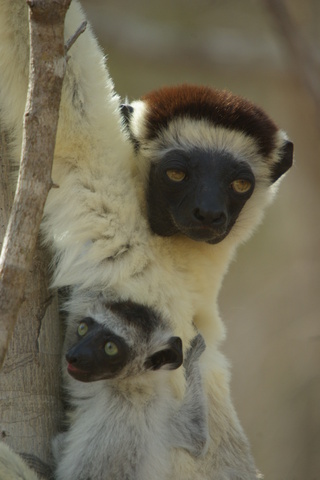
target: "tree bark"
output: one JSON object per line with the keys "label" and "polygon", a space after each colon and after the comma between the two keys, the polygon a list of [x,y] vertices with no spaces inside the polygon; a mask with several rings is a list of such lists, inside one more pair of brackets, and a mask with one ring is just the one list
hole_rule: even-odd
{"label": "tree bark", "polygon": [[[59,373],[61,337],[58,310],[57,295],[48,291],[48,253],[37,245],[32,264],[26,280],[25,297],[14,332],[0,376],[0,437],[16,451],[35,454],[45,461],[49,461],[50,449],[50,439],[55,433],[60,422],[61,414],[61,407],[59,397]],[[14,195],[11,174],[11,170],[7,139],[5,133],[0,131],[0,244],[2,244],[10,214]]]}
{"label": "tree bark", "polygon": [[[3,362],[18,312],[19,316],[11,343],[0,376],[0,437],[16,451],[34,454],[46,462],[50,458],[50,440],[58,427],[61,409],[59,395],[60,351],[61,339],[56,295],[48,291],[48,254],[36,242],[44,204],[51,185],[51,170],[63,77],[65,68],[64,47],[64,16],[71,0],[27,0],[30,7],[30,34],[31,54],[28,97],[24,122],[24,136],[18,185],[13,206],[11,207],[13,195],[11,186],[9,156],[5,134],[1,132],[0,169],[0,229],[2,249],[0,269],[0,366]],[[43,49],[43,40],[46,39],[47,49]]]}
{"label": "tree bark", "polygon": [[24,120],[21,161],[17,186],[10,217],[2,247],[0,262],[0,368],[3,363],[19,310],[23,300],[26,277],[35,247],[45,202],[51,186],[51,173],[59,111],[62,85],[66,64],[64,52],[64,20],[67,9],[71,0],[63,0],[52,2],[48,0],[27,0],[29,7],[30,43],[29,86]]}

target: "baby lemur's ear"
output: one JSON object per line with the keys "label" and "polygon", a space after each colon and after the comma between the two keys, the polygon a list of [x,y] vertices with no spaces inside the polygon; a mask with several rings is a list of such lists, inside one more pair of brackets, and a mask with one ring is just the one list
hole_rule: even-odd
{"label": "baby lemur's ear", "polygon": [[183,361],[183,357],[182,342],[179,337],[171,337],[168,342],[164,347],[164,348],[158,351],[147,358],[144,365],[146,369],[153,370],[158,370],[164,368],[168,370],[172,370],[176,369],[182,365]]}

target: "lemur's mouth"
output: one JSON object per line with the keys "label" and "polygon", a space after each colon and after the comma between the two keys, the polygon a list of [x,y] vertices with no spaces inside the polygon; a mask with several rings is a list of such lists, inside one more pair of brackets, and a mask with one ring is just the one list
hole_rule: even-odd
{"label": "lemur's mouth", "polygon": [[229,230],[226,227],[214,228],[211,226],[202,225],[204,226],[199,226],[182,229],[182,227],[180,231],[185,235],[191,239],[195,241],[206,242],[212,244],[221,242],[227,235]]}
{"label": "lemur's mouth", "polygon": [[72,364],[70,363],[68,363],[67,369],[72,372],[75,371],[84,372],[84,371],[78,368]]}
{"label": "lemur's mouth", "polygon": [[82,370],[70,363],[68,363],[67,368],[68,373],[75,379],[80,381],[85,382],[90,381],[90,372],[88,371]]}

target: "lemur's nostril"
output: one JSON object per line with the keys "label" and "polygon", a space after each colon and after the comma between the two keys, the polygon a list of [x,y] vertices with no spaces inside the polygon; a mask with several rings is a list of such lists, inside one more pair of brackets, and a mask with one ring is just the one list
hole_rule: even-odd
{"label": "lemur's nostril", "polygon": [[193,213],[194,217],[203,224],[206,225],[221,226],[225,224],[226,220],[226,216],[225,212],[221,211],[216,211],[206,210],[198,208],[196,208]]}

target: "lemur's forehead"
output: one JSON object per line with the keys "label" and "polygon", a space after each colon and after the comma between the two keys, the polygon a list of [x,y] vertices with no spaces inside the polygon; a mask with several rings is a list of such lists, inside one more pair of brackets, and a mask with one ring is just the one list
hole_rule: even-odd
{"label": "lemur's forehead", "polygon": [[188,119],[194,121],[203,120],[213,128],[220,127],[241,133],[246,137],[254,139],[260,154],[265,157],[269,156],[275,146],[274,140],[278,128],[275,124],[263,110],[251,102],[228,91],[222,91],[207,87],[188,85],[183,85],[175,87],[166,87],[147,94],[142,99],[146,107],[144,112],[145,118],[145,130],[143,134],[146,140],[152,140],[158,136],[160,131],[166,130],[174,119]]}
{"label": "lemur's forehead", "polygon": [[241,132],[220,127],[213,127],[203,120],[197,120],[177,118],[171,121],[166,129],[162,131],[158,137],[149,143],[150,150],[153,149],[163,155],[166,149],[181,149],[187,151],[191,151],[196,149],[215,152],[219,151],[229,153],[236,159],[242,160],[245,159],[248,161],[257,157],[261,157],[258,152],[259,148],[255,140]]}
{"label": "lemur's forehead", "polygon": [[162,127],[152,139],[148,139],[148,105],[141,101],[132,103],[134,110],[130,125],[132,133],[139,141],[142,155],[154,161],[158,160],[172,149],[193,150],[197,148],[214,152],[221,151],[232,155],[234,159],[248,162],[253,170],[255,176],[268,179],[273,165],[278,163],[282,147],[287,139],[286,133],[275,127],[275,131],[270,137],[270,144],[268,148],[268,156],[261,154],[261,145],[258,141],[256,136],[252,136],[247,132],[218,125],[214,125],[205,119],[197,119],[185,117],[175,117],[168,121],[166,127]]}
{"label": "lemur's forehead", "polygon": [[[169,125],[167,129],[163,131],[159,137],[145,144],[142,143],[141,148],[148,157],[158,161],[171,150],[180,149],[191,153],[198,149],[214,153],[219,153],[228,154],[236,161],[249,163],[256,177],[268,177],[270,168],[267,161],[258,152],[258,147],[254,139],[245,135],[241,132],[228,130],[222,127],[213,127],[209,125],[204,121],[200,121],[181,119],[175,119]],[[175,134],[179,130],[179,135]]]}
{"label": "lemur's forehead", "polygon": [[122,321],[128,325],[138,329],[148,334],[152,333],[155,329],[161,322],[156,312],[150,308],[144,305],[138,304],[134,302],[130,301],[122,301],[120,302],[114,302],[106,305],[106,308],[114,314],[121,317]]}
{"label": "lemur's forehead", "polygon": [[120,335],[124,335],[125,337],[131,332],[130,336],[132,336],[132,332],[139,338],[148,340],[155,330],[161,330],[166,327],[165,322],[151,309],[145,306],[129,301],[121,301],[108,303],[104,302],[98,302],[94,305],[93,305],[88,313],[98,323]]}

